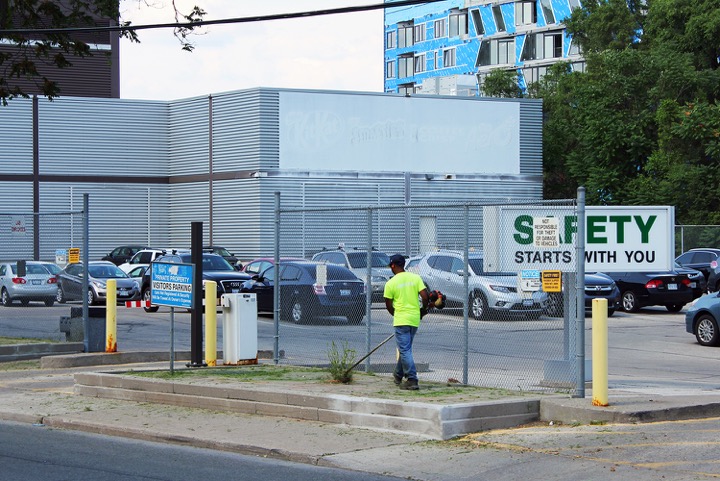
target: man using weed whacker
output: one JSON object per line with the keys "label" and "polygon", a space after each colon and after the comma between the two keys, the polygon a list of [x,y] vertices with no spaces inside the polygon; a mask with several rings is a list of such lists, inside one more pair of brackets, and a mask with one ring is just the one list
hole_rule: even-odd
{"label": "man using weed whacker", "polygon": [[394,335],[398,351],[398,360],[393,374],[395,384],[402,389],[415,390],[419,389],[417,374],[412,351],[413,340],[419,326],[421,318],[427,313],[429,302],[429,294],[421,277],[416,274],[404,270],[405,258],[399,254],[395,254],[390,259],[389,266],[394,275],[385,285],[384,294],[386,308],[393,317]]}

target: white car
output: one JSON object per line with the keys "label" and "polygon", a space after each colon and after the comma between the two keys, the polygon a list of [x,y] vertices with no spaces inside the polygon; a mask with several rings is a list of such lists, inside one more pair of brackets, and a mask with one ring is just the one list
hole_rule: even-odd
{"label": "white car", "polygon": [[139,251],[127,262],[120,265],[119,268],[127,274],[136,267],[140,265],[144,265],[146,266],[153,262],[158,257],[166,254],[175,253],[182,253],[189,252],[189,250],[167,249],[144,249]]}

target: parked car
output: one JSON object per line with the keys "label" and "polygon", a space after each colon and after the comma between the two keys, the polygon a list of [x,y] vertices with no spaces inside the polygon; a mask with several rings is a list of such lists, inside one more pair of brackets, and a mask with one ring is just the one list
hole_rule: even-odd
{"label": "parked car", "polygon": [[[619,289],[611,277],[603,273],[586,273],[584,277],[584,290],[585,296],[584,303],[586,313],[591,312],[594,299],[603,298],[607,299],[608,307],[608,316],[612,316],[617,310],[621,309],[621,294]],[[548,302],[545,314],[552,317],[563,317],[564,301],[563,292],[558,293],[548,293]],[[574,288],[574,286],[563,286],[563,290],[570,288]]]}
{"label": "parked car", "polygon": [[469,304],[469,315],[475,319],[487,319],[491,314],[520,315],[537,318],[543,313],[547,306],[548,296],[543,292],[534,292],[524,295],[518,291],[518,280],[517,273],[484,273],[482,252],[470,252],[468,260],[469,268],[468,279],[469,297],[465,299],[464,280],[464,253],[457,251],[438,251],[425,254],[420,260],[417,269],[429,290],[437,289],[447,296],[447,306],[461,306],[466,300]]}
{"label": "parked car", "polygon": [[132,279],[116,265],[109,261],[91,261],[88,265],[88,285],[84,287],[83,280],[84,269],[82,263],[69,264],[64,270],[57,275],[58,280],[57,289],[57,302],[62,303],[75,300],[81,300],[87,294],[88,304],[93,305],[105,302],[107,298],[107,281],[111,279],[116,280],[116,298],[118,303],[130,300],[136,300],[140,298],[140,289],[138,283]]}
{"label": "parked car", "polygon": [[17,300],[24,306],[28,305],[30,301],[44,302],[49,307],[54,304],[57,293],[57,279],[42,263],[35,261],[26,261],[25,276],[19,276],[17,263],[0,263],[0,298],[3,306],[10,306]]}
{"label": "parked car", "polygon": [[686,331],[695,335],[698,343],[704,346],[716,346],[720,345],[720,332],[718,324],[718,320],[720,320],[720,293],[711,293],[703,296],[695,301],[688,309],[685,316]]}
{"label": "parked car", "polygon": [[108,254],[101,259],[102,260],[113,262],[117,266],[129,261],[138,251],[149,248],[144,245],[122,245],[114,249]]}
{"label": "parked car", "polygon": [[[320,316],[344,316],[350,324],[360,324],[365,316],[366,296],[365,283],[347,268],[336,264],[302,260],[282,262],[280,268],[281,298],[280,317],[298,324],[305,324]],[[257,297],[258,312],[273,313],[276,267],[272,265],[244,284],[242,292],[255,293]],[[326,284],[319,284],[317,276],[318,266],[324,266],[326,270]]]}
{"label": "parked car", "polygon": [[[241,271],[251,276],[259,274],[264,271],[270,266],[274,265],[274,258],[270,257],[266,257],[262,258],[258,258],[246,263]],[[280,262],[291,261],[303,261],[307,259],[294,257],[282,257]]]}
{"label": "parked car", "polygon": [[120,265],[119,268],[127,273],[132,269],[138,265],[148,265],[158,257],[170,253],[177,253],[181,252],[185,253],[189,253],[189,250],[168,249],[163,249],[147,248],[139,251],[127,262]]}
{"label": "parked car", "polygon": [[[314,255],[312,260],[335,264],[343,266],[351,271],[360,279],[366,279],[367,275],[367,250],[358,248],[347,250],[342,246],[335,249],[322,251]],[[393,276],[392,272],[388,266],[390,258],[387,254],[382,252],[373,250],[371,253],[371,277],[370,281],[373,300],[378,301],[382,300],[386,282]]]}
{"label": "parked car", "polygon": [[204,252],[213,253],[219,255],[225,259],[232,266],[238,270],[242,270],[243,266],[239,259],[233,254],[229,252],[226,248],[219,246],[207,246],[202,248]]}
{"label": "parked car", "polygon": [[716,263],[716,264],[710,272],[707,280],[706,289],[707,292],[716,292],[720,291],[720,264]]}
{"label": "parked car", "polygon": [[685,305],[693,300],[693,292],[688,275],[671,271],[654,273],[640,272],[606,272],[616,283],[620,290],[622,298],[622,308],[628,312],[636,312],[642,307],[658,305],[664,305],[669,312],[679,312]]}
{"label": "parked car", "polygon": [[707,282],[702,272],[692,268],[684,267],[675,262],[674,269],[676,272],[687,275],[690,282],[690,286],[693,291],[693,299],[701,297],[707,290]]}
{"label": "parked car", "polygon": [[139,286],[142,281],[142,277],[149,266],[145,264],[139,264],[132,268],[127,274],[130,278],[138,282]]}
{"label": "parked car", "polygon": [[714,248],[693,248],[683,253],[675,259],[676,263],[684,267],[698,270],[702,272],[707,282],[709,278],[711,271],[718,266],[718,261],[720,261],[720,249]]}
{"label": "parked car", "polygon": [[[222,294],[227,293],[240,293],[244,283],[251,278],[248,274],[239,272],[222,257],[216,254],[208,253],[202,253],[202,275],[203,281],[209,280],[217,283],[217,298],[219,299]],[[189,252],[176,252],[157,257],[154,262],[175,263],[188,264],[192,263],[192,254]],[[142,300],[147,301],[152,301],[152,295],[151,283],[152,273],[152,263],[146,270],[142,278],[142,282],[140,287]],[[147,312],[156,312],[159,307],[152,305],[143,309]]]}

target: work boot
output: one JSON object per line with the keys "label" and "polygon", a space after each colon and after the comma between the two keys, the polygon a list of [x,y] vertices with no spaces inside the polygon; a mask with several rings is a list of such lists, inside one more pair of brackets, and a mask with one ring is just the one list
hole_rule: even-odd
{"label": "work boot", "polygon": [[400,389],[407,390],[419,390],[418,380],[416,379],[407,379],[406,381],[399,385]]}
{"label": "work boot", "polygon": [[394,373],[393,376],[394,379],[394,383],[396,386],[400,386],[402,382],[403,378],[403,377],[399,375]]}

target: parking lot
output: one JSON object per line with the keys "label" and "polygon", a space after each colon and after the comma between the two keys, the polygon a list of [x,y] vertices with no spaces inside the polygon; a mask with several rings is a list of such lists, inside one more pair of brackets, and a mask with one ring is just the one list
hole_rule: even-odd
{"label": "parking lot", "polygon": [[[698,345],[694,336],[685,332],[684,312],[672,313],[663,308],[644,308],[638,313],[619,312],[609,319],[609,380],[611,387],[632,393],[655,392],[678,394],[717,390],[720,386],[720,350]],[[470,364],[471,380],[479,384],[503,384],[532,377],[532,366],[542,370],[542,362],[527,364],[536,357],[532,346],[550,345],[562,338],[562,320],[543,317],[535,320],[497,321],[469,321],[468,342],[472,358],[479,361]],[[327,361],[328,346],[334,340],[350,340],[360,354],[367,342],[368,325],[351,326],[342,318],[330,318],[319,324],[299,325],[281,322],[279,345],[285,356],[281,362],[320,364]],[[416,361],[428,365],[421,377],[444,379],[457,376],[454,372],[459,350],[457,333],[461,332],[462,316],[449,310],[431,314],[424,319],[415,343]],[[118,351],[146,350],[161,351],[170,349],[170,309],[162,308],[156,313],[146,313],[143,309],[118,307]],[[26,307],[5,307],[0,309],[0,336],[60,339],[59,317],[69,315],[70,305],[47,307],[37,303]],[[174,316],[175,350],[190,350],[190,314],[177,309]],[[389,315],[383,309],[374,308],[370,327],[372,346],[376,345],[391,332]],[[258,349],[273,350],[274,325],[272,317],[260,316],[258,320]],[[394,362],[393,343],[389,343],[371,357],[373,365]],[[592,321],[586,317],[586,358],[591,356]],[[218,347],[222,350],[222,314],[218,313]],[[558,356],[563,356],[561,344],[556,351]]]}

